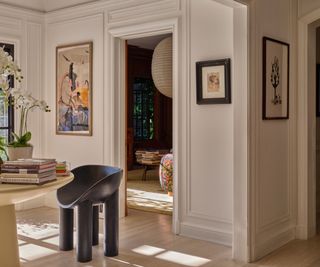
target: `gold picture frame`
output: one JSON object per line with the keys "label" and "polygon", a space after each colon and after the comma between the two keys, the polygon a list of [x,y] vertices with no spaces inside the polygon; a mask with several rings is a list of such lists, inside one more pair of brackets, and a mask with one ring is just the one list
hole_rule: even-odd
{"label": "gold picture frame", "polygon": [[61,135],[77,135],[92,136],[92,66],[93,42],[84,42],[82,43],[64,45],[56,47],[56,134]]}

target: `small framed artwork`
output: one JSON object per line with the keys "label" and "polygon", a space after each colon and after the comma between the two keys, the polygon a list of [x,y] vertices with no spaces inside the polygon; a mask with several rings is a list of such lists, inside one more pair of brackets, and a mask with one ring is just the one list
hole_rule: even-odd
{"label": "small framed artwork", "polygon": [[267,37],[263,37],[263,120],[285,119],[289,119],[289,44],[273,39]]}
{"label": "small framed artwork", "polygon": [[231,86],[230,67],[231,61],[228,57],[227,59],[212,60],[208,61],[196,62],[196,71],[197,93],[197,104],[224,104],[231,103]]}
{"label": "small framed artwork", "polygon": [[92,42],[82,43],[56,47],[56,134],[73,135],[92,135],[92,46],[93,46]]}

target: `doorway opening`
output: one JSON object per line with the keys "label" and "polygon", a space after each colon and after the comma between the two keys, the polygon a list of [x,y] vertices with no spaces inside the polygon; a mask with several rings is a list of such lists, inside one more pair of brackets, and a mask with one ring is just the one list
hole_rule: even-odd
{"label": "doorway opening", "polygon": [[317,45],[320,45],[318,34],[320,25],[320,8],[310,13],[299,19],[299,24],[298,39],[299,43],[298,48],[298,93],[297,97],[298,103],[298,130],[297,147],[298,179],[298,215],[296,236],[300,239],[307,239],[313,237],[317,232],[319,222],[318,211],[320,216],[320,192],[318,189],[320,181],[318,177],[320,174],[320,170],[317,166],[318,159],[320,160],[318,148],[320,139],[318,136],[320,133],[317,111],[316,97],[317,93],[317,67],[319,50]]}
{"label": "doorway opening", "polygon": [[316,67],[315,65],[316,72],[316,88],[315,86],[316,104],[315,102],[316,107],[315,111],[316,117],[316,234],[320,234],[320,100],[319,102],[320,96],[320,90],[319,92],[320,86],[320,27],[316,27]]}
{"label": "doorway opening", "polygon": [[[158,35],[127,40],[126,49],[127,53],[126,66],[127,79],[126,90],[126,146],[127,208],[135,209],[171,215],[173,208],[172,185],[173,181],[172,134],[172,98],[163,94],[156,76],[156,56],[153,51],[159,51],[159,47],[165,42],[172,42],[171,34],[162,34]],[[172,48],[168,48],[170,55],[172,60]],[[172,69],[170,75],[172,78]]]}

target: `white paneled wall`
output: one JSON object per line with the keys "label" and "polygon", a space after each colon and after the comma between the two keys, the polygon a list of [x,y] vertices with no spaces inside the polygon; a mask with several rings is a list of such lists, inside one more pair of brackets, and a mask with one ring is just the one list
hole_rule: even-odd
{"label": "white paneled wall", "polygon": [[[251,259],[257,259],[267,254],[291,240],[295,238],[296,210],[296,181],[297,177],[296,160],[296,111],[296,82],[296,44],[297,0],[261,0],[254,3],[251,15],[255,22],[255,26],[252,31],[251,47],[255,47],[252,53],[251,92],[251,133],[254,138],[251,149],[253,161],[251,168],[251,192],[250,196],[251,218],[251,240],[252,244]],[[286,42],[290,44],[290,53],[289,120],[262,120],[262,36],[266,36]],[[272,19],[269,18],[272,12]]]}
{"label": "white paneled wall", "polygon": [[320,8],[320,3],[319,1],[311,0],[298,0],[299,5],[298,12],[298,16],[301,17],[302,17],[313,12],[315,10],[319,8]]}
{"label": "white paneled wall", "polygon": [[[120,110],[118,106],[122,99],[114,98],[119,95],[120,86],[110,83],[111,75],[119,71],[119,66],[109,66],[116,54],[110,54],[111,36],[137,28],[149,27],[165,20],[178,19],[177,38],[178,69],[179,85],[188,81],[187,86],[179,86],[177,95],[180,97],[177,108],[175,130],[179,135],[175,140],[181,144],[175,156],[179,158],[179,168],[183,169],[179,177],[179,213],[177,221],[181,234],[222,243],[228,245],[232,245],[233,157],[233,104],[225,105],[206,105],[200,106],[196,104],[195,61],[233,57],[233,8],[208,0],[202,0],[196,3],[192,1],[163,1],[136,1],[134,5],[114,5],[100,4],[87,10],[83,7],[48,14],[46,28],[46,61],[47,66],[45,96],[50,100],[50,104],[54,105],[55,51],[57,45],[93,40],[94,44],[94,78],[93,93],[94,97],[93,126],[93,137],[65,136],[55,136],[55,116],[54,111],[45,123],[45,130],[43,134],[45,142],[44,155],[70,161],[73,166],[89,163],[121,164],[118,158],[121,152],[119,132],[121,121],[113,122],[118,119]],[[46,198],[46,205],[55,206],[54,196]],[[181,142],[183,134],[187,138],[185,143]],[[187,68],[181,62],[187,60]]]}
{"label": "white paneled wall", "polygon": [[[0,38],[1,42],[13,43],[15,46],[15,58],[19,63],[22,69],[24,79],[21,85],[22,89],[26,89],[33,94],[33,96],[41,98],[43,91],[44,74],[43,61],[44,63],[43,52],[44,47],[43,44],[44,37],[43,33],[44,25],[44,18],[42,14],[35,12],[21,10],[4,6],[0,6]],[[40,156],[42,147],[41,136],[41,132],[43,128],[43,121],[40,119],[42,114],[38,109],[29,115],[28,125],[33,134],[31,142],[34,146],[34,156]],[[43,205],[43,197],[37,200],[24,203],[17,206],[18,209],[39,206]],[[18,117],[16,116],[16,126]]]}
{"label": "white paneled wall", "polygon": [[[147,1],[143,0],[125,1],[100,1],[90,5],[41,14],[33,12],[25,14],[27,22],[20,19],[18,14],[13,18],[5,18],[0,25],[0,34],[11,27],[10,34],[17,37],[17,41],[21,46],[21,65],[27,75],[26,85],[32,88],[34,94],[47,100],[52,109],[50,114],[35,115],[31,123],[36,143],[36,154],[47,157],[52,157],[70,162],[73,167],[84,164],[95,163],[113,164],[119,162],[118,158],[121,153],[119,146],[119,121],[115,121],[117,109],[120,102],[114,103],[115,96],[120,96],[117,85],[110,82],[111,76],[119,72],[119,66],[113,66],[109,63],[116,55],[110,53],[113,43],[110,42],[113,32],[128,30],[135,28],[147,28],[151,25],[163,25],[163,21],[176,22],[175,34],[177,91],[174,119],[176,166],[179,170],[179,176],[175,178],[180,187],[176,189],[177,212],[175,217],[176,233],[232,246],[234,157],[234,104],[220,105],[196,105],[195,61],[233,58],[235,39],[232,5],[226,5],[210,0],[193,1],[185,0],[177,0]],[[93,40],[93,137],[55,135],[55,50],[56,46]],[[40,199],[31,205],[45,204],[49,206],[56,206],[54,193],[44,199]],[[33,14],[38,14],[39,22],[34,21]]]}
{"label": "white paneled wall", "polygon": [[[190,19],[191,24],[190,29],[190,92],[191,96],[190,103],[190,116],[189,120],[190,126],[190,177],[186,181],[189,194],[186,195],[186,210],[185,219],[182,223],[182,232],[189,233],[190,229],[199,231],[198,235],[204,235],[203,230],[204,226],[209,231],[204,234],[209,238],[220,239],[220,243],[231,244],[232,240],[232,212],[233,188],[233,104],[219,105],[196,105],[196,77],[195,62],[200,61],[228,58],[233,58],[233,9],[212,1],[191,1],[190,10],[191,14]],[[217,236],[213,237],[213,232],[218,232]]]}
{"label": "white paneled wall", "polygon": [[[59,21],[47,23],[46,40],[47,72],[46,81],[46,85],[44,94],[49,101],[50,106],[55,107],[55,94],[56,90],[55,86],[56,72],[55,74],[56,46],[89,41],[93,41],[93,87],[92,91],[93,99],[93,132],[92,136],[76,136],[56,135],[55,109],[45,121],[45,129],[43,137],[44,143],[44,156],[51,158],[55,158],[58,160],[66,160],[71,164],[72,168],[82,165],[89,164],[103,164],[104,124],[104,108],[105,104],[103,101],[104,91],[107,89],[103,86],[104,78],[104,63],[103,61],[104,47],[103,13],[92,14],[85,17],[75,18],[61,22]],[[56,207],[55,193],[51,193],[51,197],[47,196],[46,201],[46,205]]]}
{"label": "white paneled wall", "polygon": [[[176,129],[180,134],[176,139],[179,149],[175,154],[179,163],[179,180],[178,199],[177,231],[185,235],[231,245],[233,229],[233,182],[238,174],[234,172],[235,160],[234,155],[235,139],[234,120],[235,103],[227,105],[206,105],[200,106],[196,104],[195,62],[229,57],[234,60],[234,15],[231,1],[193,0],[138,0],[134,1],[125,0],[121,1],[101,1],[85,6],[48,13],[44,15],[0,7],[0,39],[12,40],[18,45],[21,64],[28,77],[24,84],[38,96],[46,99],[52,108],[52,113],[39,117],[35,116],[31,124],[38,155],[70,161],[73,167],[88,163],[98,163],[113,164],[121,153],[114,150],[119,133],[116,128],[118,122],[114,122],[117,103],[113,103],[116,85],[109,82],[112,76],[119,68],[108,69],[109,63],[116,55],[111,55],[111,32],[138,27],[147,27],[170,19],[178,21],[177,33],[178,73],[178,94],[180,106],[176,108]],[[250,64],[249,119],[249,164],[250,175],[248,181],[249,217],[244,216],[244,225],[248,221],[250,244],[250,259],[260,258],[295,237],[296,215],[296,121],[296,96],[297,92],[296,79],[296,28],[298,9],[298,0],[254,0],[250,2],[250,33],[249,52]],[[84,41],[94,41],[93,54],[93,137],[71,136],[55,136],[55,48],[59,45]],[[290,43],[290,119],[282,121],[262,121],[262,39],[263,35]],[[318,1],[299,0],[299,15],[310,11]],[[55,206],[54,196],[50,196],[40,203]],[[232,82],[237,85],[238,80]]]}

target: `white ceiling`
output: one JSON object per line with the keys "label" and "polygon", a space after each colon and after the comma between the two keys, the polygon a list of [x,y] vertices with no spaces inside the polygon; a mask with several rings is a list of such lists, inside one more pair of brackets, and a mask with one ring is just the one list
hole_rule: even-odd
{"label": "white ceiling", "polygon": [[25,8],[43,12],[48,12],[65,8],[80,5],[85,3],[101,1],[105,1],[103,0],[0,0],[0,3],[12,6]]}

